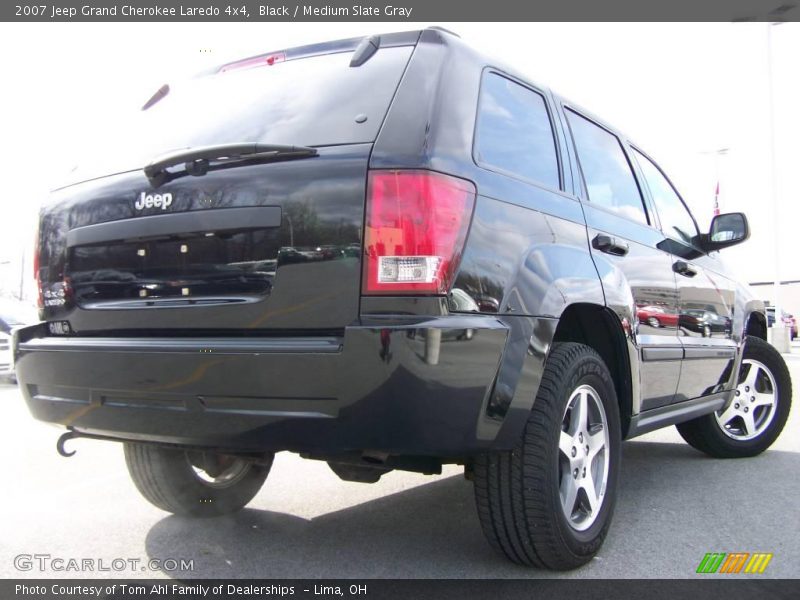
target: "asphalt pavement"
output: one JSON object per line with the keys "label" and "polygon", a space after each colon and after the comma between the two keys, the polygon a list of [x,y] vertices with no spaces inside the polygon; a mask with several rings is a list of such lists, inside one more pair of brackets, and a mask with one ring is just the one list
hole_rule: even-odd
{"label": "asphalt pavement", "polygon": [[[771,552],[774,556],[762,577],[800,577],[800,444],[797,400],[784,432],[771,450],[758,457],[744,460],[714,460],[685,445],[673,427],[624,443],[620,496],[610,535],[597,557],[587,567],[559,575],[516,566],[495,553],[483,539],[475,512],[472,486],[455,466],[436,477],[394,472],[372,485],[342,482],[321,462],[307,461],[286,452],[279,455],[263,489],[245,510],[234,516],[198,521],[168,515],[144,501],[128,478],[120,444],[83,440],[69,442],[78,453],[68,460],[56,454],[55,443],[60,430],[32,420],[16,387],[0,383],[0,413],[4,427],[0,448],[6,463],[0,506],[0,577],[136,577],[371,578],[375,577],[464,578],[691,578],[706,552]],[[193,561],[191,569],[174,569],[173,562],[158,570],[146,563],[152,558]],[[800,389],[800,348],[787,357],[796,390]],[[94,571],[69,568],[91,559]],[[25,555],[49,555],[49,558],[25,560]]]}

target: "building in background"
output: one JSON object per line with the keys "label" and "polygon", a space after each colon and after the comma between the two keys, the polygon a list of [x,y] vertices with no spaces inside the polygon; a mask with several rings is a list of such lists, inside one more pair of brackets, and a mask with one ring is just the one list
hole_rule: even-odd
{"label": "building in background", "polygon": [[[800,317],[800,280],[785,280],[780,282],[780,308],[787,313]],[[750,285],[757,297],[770,305],[774,305],[774,293],[775,289],[772,281],[751,282]]]}

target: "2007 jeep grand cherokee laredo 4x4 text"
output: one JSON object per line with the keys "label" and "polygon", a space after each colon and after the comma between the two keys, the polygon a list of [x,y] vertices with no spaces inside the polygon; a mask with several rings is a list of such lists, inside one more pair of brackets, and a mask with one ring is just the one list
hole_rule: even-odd
{"label": "2007 jeep grand cherokee laredo 4x4 text", "polygon": [[[241,509],[262,488],[275,452],[287,450],[325,461],[344,480],[374,482],[392,468],[436,474],[444,463],[462,464],[474,485],[478,516],[489,542],[514,562],[555,569],[570,569],[591,560],[607,534],[615,504],[622,440],[674,423],[687,443],[714,457],[750,457],[770,447],[785,424],[791,403],[791,380],[781,356],[767,343],[764,306],[724,268],[716,251],[748,239],[747,221],[741,213],[718,215],[703,234],[665,174],[644,151],[593,115],[468,48],[456,36],[436,28],[287,49],[242,60],[157,92],[74,183],[55,191],[41,210],[37,267],[43,323],[15,332],[17,376],[34,417],[68,427],[68,435],[123,441],[131,478],[150,503],[174,513],[208,517]],[[699,312],[716,326],[699,327]]]}

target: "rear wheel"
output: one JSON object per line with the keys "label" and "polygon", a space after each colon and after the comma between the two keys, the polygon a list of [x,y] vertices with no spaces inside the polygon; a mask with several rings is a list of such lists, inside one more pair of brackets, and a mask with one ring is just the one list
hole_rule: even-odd
{"label": "rear wheel", "polygon": [[491,545],[516,563],[559,570],[575,568],[591,560],[602,544],[610,525],[614,507],[620,460],[620,419],[614,385],[606,365],[595,351],[584,345],[573,343],[558,343],[551,350],[538,394],[521,439],[512,451],[488,453],[477,458],[474,468],[475,497],[482,528]]}
{"label": "rear wheel", "polygon": [[721,458],[734,458],[754,456],[769,448],[781,432],[789,415],[792,393],[790,376],[783,358],[772,346],[759,338],[749,336],[746,341],[736,389],[730,403],[720,411],[677,425],[677,429],[685,441],[695,448],[711,456]]}
{"label": "rear wheel", "polygon": [[124,447],[126,462],[130,475],[140,493],[151,503],[162,510],[180,515],[198,517],[213,517],[238,511],[246,505],[261,488],[270,470],[273,458],[270,454],[257,464],[239,457],[210,452],[190,451],[136,443],[125,443]]}
{"label": "rear wheel", "polygon": [[658,328],[662,325],[661,324],[658,318],[654,317],[648,317],[647,322],[651,327]]}

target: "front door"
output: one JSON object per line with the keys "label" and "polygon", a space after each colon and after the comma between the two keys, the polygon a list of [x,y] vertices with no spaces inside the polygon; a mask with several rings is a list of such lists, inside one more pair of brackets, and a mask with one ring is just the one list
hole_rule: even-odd
{"label": "front door", "polygon": [[733,281],[721,274],[717,260],[705,254],[695,246],[699,231],[691,214],[670,182],[654,162],[638,150],[633,151],[657,213],[665,238],[659,246],[669,254],[672,269],[676,277],[678,296],[678,335],[684,349],[684,356],[675,401],[678,402],[708,395],[721,390],[729,377],[729,368],[735,355],[736,345],[732,338],[732,326],[734,295]]}
{"label": "front door", "polygon": [[572,136],[585,187],[583,204],[593,256],[602,281],[607,305],[618,314],[623,324],[627,323],[638,349],[640,379],[638,383],[640,406],[634,406],[634,412],[666,405],[674,401],[680,373],[683,348],[678,337],[679,310],[675,278],[670,254],[659,247],[664,238],[648,213],[630,161],[621,141],[614,133],[570,109],[566,109],[565,114]]}

